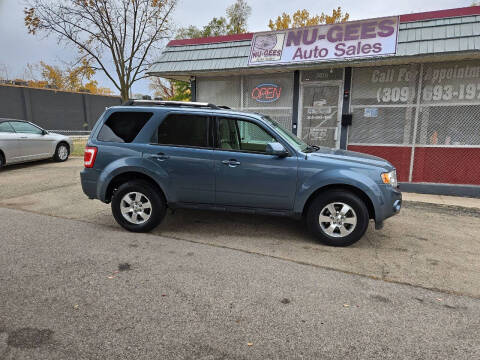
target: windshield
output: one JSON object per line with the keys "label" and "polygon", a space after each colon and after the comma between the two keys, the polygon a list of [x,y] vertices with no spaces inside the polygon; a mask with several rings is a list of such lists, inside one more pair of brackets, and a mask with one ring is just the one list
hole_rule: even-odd
{"label": "windshield", "polygon": [[275,128],[275,130],[279,132],[286,141],[293,147],[298,151],[303,152],[309,152],[314,151],[320,149],[314,145],[309,145],[307,144],[291,132],[285,129],[273,119],[266,115],[262,115],[262,118]]}

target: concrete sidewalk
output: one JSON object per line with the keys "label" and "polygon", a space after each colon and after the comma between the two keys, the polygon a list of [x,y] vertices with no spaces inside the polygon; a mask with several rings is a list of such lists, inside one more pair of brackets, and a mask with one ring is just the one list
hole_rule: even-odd
{"label": "concrete sidewalk", "polygon": [[480,209],[480,198],[475,198],[461,197],[441,195],[422,194],[414,193],[402,192],[403,200],[405,201],[426,203],[451,206],[456,206],[475,209]]}

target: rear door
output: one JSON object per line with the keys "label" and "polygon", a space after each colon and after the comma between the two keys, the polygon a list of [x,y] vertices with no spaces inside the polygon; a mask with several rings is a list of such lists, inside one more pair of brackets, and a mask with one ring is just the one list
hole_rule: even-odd
{"label": "rear door", "polygon": [[170,197],[175,202],[190,204],[214,204],[214,189],[215,183],[213,153],[211,134],[211,118],[207,115],[195,113],[174,112],[167,115],[164,119],[160,119],[158,126],[155,131],[151,144],[144,146],[144,157],[150,159],[154,165],[160,167],[168,173]]}
{"label": "rear door", "polygon": [[5,121],[6,122],[0,122],[0,150],[4,153],[5,157],[6,163],[14,163],[20,161],[19,159],[20,155],[19,150],[19,142],[17,138],[17,135],[14,130],[10,123]]}
{"label": "rear door", "polygon": [[293,153],[286,157],[282,157],[266,154],[266,144],[279,141],[275,135],[259,124],[245,119],[226,117],[218,117],[217,122],[217,143],[214,153],[216,177],[216,190],[215,195],[216,204],[228,206],[282,210],[292,210],[296,190],[297,174],[297,157]]}

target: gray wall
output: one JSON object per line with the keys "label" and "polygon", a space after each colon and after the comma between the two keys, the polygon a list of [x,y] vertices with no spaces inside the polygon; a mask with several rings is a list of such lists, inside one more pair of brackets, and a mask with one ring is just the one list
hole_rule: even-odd
{"label": "gray wall", "polygon": [[91,130],[98,118],[108,106],[121,105],[121,98],[119,97],[74,93],[50,90],[8,86],[0,86],[0,118],[11,118],[31,121],[46,129],[55,130]]}

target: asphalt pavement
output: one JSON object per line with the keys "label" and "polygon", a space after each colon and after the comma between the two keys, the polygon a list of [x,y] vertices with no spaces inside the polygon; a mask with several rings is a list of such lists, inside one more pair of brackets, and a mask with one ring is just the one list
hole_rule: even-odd
{"label": "asphalt pavement", "polygon": [[232,249],[147,234],[131,234],[108,226],[8,209],[0,208],[0,359],[353,359],[475,359],[480,352],[480,301],[473,298],[447,294],[407,285],[392,283]]}
{"label": "asphalt pavement", "polygon": [[[179,210],[173,215],[169,213],[162,224],[151,233],[155,235],[240,250],[249,253],[258,254],[379,279],[480,298],[480,211],[470,208],[429,204],[418,202],[406,202],[400,214],[385,221],[385,227],[381,230],[375,230],[372,222],[363,238],[352,246],[345,248],[332,248],[318,243],[307,231],[304,223],[285,218],[188,210]],[[63,164],[47,161],[6,167],[0,174],[0,207],[23,210],[57,217],[80,220],[90,223],[103,225],[120,230],[111,215],[110,206],[97,200],[88,200],[81,190],[79,173],[83,166],[82,159],[73,158]]]}

